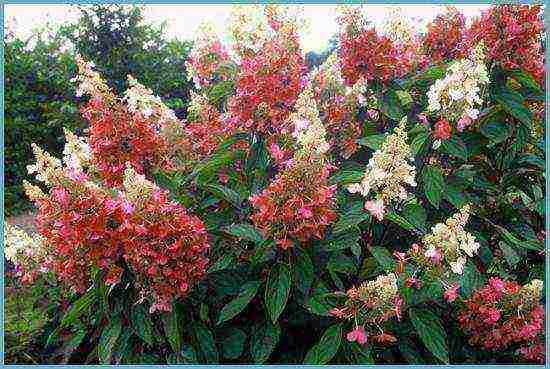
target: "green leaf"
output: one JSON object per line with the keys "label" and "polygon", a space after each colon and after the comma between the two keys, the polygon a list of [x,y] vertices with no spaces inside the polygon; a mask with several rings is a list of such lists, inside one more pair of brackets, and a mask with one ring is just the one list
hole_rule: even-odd
{"label": "green leaf", "polygon": [[212,332],[203,324],[196,321],[194,325],[193,324],[195,338],[204,362],[208,364],[213,364],[218,363],[219,359],[217,350]]}
{"label": "green leaf", "polygon": [[493,225],[510,245],[535,251],[541,251],[544,249],[544,245],[541,241],[535,240],[527,240],[523,241],[517,238],[514,234],[502,227],[494,224]]}
{"label": "green leaf", "polygon": [[234,190],[225,186],[217,184],[209,184],[201,187],[205,190],[210,192],[216,196],[216,197],[221,198],[227,201],[232,204],[236,207],[240,207],[243,200],[240,194]]}
{"label": "green leaf", "polygon": [[348,230],[348,229],[353,227],[369,219],[371,214],[361,209],[359,213],[357,211],[353,210],[348,213],[341,215],[337,223],[333,227],[333,233],[338,234]]}
{"label": "green leaf", "polygon": [[232,254],[228,253],[224,253],[214,264],[212,264],[208,270],[208,273],[211,273],[223,270],[227,268],[234,261],[234,257]]}
{"label": "green leaf", "polygon": [[223,230],[224,232],[236,237],[246,239],[255,243],[258,244],[265,242],[265,238],[263,236],[255,227],[251,225],[246,223],[237,224],[226,227]]}
{"label": "green leaf", "polygon": [[401,102],[395,90],[391,89],[378,101],[381,112],[389,118],[395,121],[400,121],[404,115],[403,110],[401,107]]}
{"label": "green leaf", "polygon": [[422,232],[426,232],[426,223],[427,217],[425,209],[419,204],[414,202],[410,202],[405,205],[401,213],[406,220],[417,229],[421,230]]}
{"label": "green leaf", "polygon": [[468,160],[468,152],[467,148],[460,138],[456,137],[452,137],[449,139],[443,141],[440,147],[441,151],[450,155],[452,155],[466,161]]}
{"label": "green leaf", "polygon": [[532,75],[525,71],[521,70],[514,70],[509,72],[510,76],[520,83],[523,87],[533,90],[539,94],[543,94],[543,90],[542,90],[540,85],[532,76]]}
{"label": "green leaf", "polygon": [[138,304],[133,308],[132,313],[132,323],[139,337],[149,345],[152,346],[153,344],[153,328],[150,316],[146,310],[143,304]]}
{"label": "green leaf", "polygon": [[375,363],[371,355],[371,351],[369,346],[365,345],[361,345],[356,342],[349,342],[345,341],[350,348],[351,354],[350,360],[352,364],[360,365],[363,364],[375,364]]}
{"label": "green leaf", "polygon": [[240,357],[243,351],[245,342],[247,337],[246,333],[240,329],[232,327],[225,332],[224,337],[221,342],[221,348],[223,357],[227,359],[236,359]]}
{"label": "green leaf", "polygon": [[306,250],[301,249],[297,249],[296,257],[294,265],[294,282],[298,290],[305,295],[308,293],[311,286],[313,282],[315,276],[313,268],[313,264],[309,255]]}
{"label": "green leaf", "polygon": [[521,259],[513,247],[509,246],[508,243],[504,242],[500,241],[502,242],[499,242],[499,247],[503,253],[504,257],[511,268],[514,268]]}
{"label": "green leaf", "polygon": [[276,323],[286,304],[290,294],[291,284],[291,274],[290,270],[286,264],[280,263],[272,268],[269,274],[265,291],[265,303],[270,317],[273,323]]}
{"label": "green leaf", "polygon": [[445,185],[444,179],[440,169],[436,167],[432,166],[426,166],[423,171],[423,182],[424,192],[426,196],[429,201],[435,208],[439,208],[439,203],[440,203]]}
{"label": "green leaf", "polygon": [[246,283],[242,286],[237,297],[233,300],[223,307],[220,313],[219,318],[217,323],[218,325],[226,321],[231,319],[241,312],[255,296],[259,287],[261,283],[258,281],[254,281]]}
{"label": "green leaf", "polygon": [[329,178],[329,184],[337,184],[341,186],[345,186],[353,183],[357,183],[361,181],[364,175],[364,172],[355,170],[342,170],[337,172]]}
{"label": "green leaf", "polygon": [[415,136],[412,140],[410,146],[413,156],[416,156],[423,151],[429,137],[429,133],[427,132],[421,132]]}
{"label": "green leaf", "polygon": [[374,257],[380,266],[386,271],[391,271],[395,270],[396,266],[396,262],[395,260],[387,249],[382,247],[377,246],[372,248],[371,252]]}
{"label": "green leaf", "polygon": [[412,231],[416,231],[416,227],[412,224],[406,219],[400,215],[392,211],[389,211],[385,216],[385,218],[398,225],[404,228],[405,229]]}
{"label": "green leaf", "polygon": [[532,113],[527,107],[523,105],[524,100],[522,96],[518,93],[509,90],[507,91],[503,91],[496,95],[496,99],[497,101],[505,111],[513,116],[521,122],[525,124],[530,125],[532,120]]}
{"label": "green leaf", "polygon": [[178,310],[173,305],[172,312],[167,312],[162,314],[162,319],[164,331],[168,341],[174,353],[180,352],[182,343],[181,338],[181,334],[179,328],[179,317]]}
{"label": "green leaf", "polygon": [[480,132],[492,142],[490,143],[496,144],[504,141],[512,135],[513,131],[512,126],[507,123],[503,120],[490,120],[482,124],[480,128]]}
{"label": "green leaf", "polygon": [[98,346],[98,356],[100,364],[111,364],[111,360],[114,346],[120,335],[122,329],[122,325],[120,320],[118,317],[110,321],[109,325],[104,329],[100,338]]}
{"label": "green leaf", "polygon": [[460,280],[461,290],[465,297],[469,297],[473,292],[475,290],[483,286],[485,279],[483,274],[479,272],[474,263],[470,261],[468,261],[465,266]]}
{"label": "green leaf", "polygon": [[409,311],[409,315],[412,323],[421,340],[429,351],[438,359],[445,364],[449,364],[449,357],[446,339],[446,333],[438,316],[428,310],[424,309],[422,310],[411,308]]}
{"label": "green leaf", "polygon": [[328,363],[334,357],[338,350],[341,343],[342,329],[342,323],[338,323],[328,328],[323,335],[318,343],[309,350],[304,360],[304,364],[309,364],[322,365]]}
{"label": "green leaf", "polygon": [[89,289],[86,293],[77,299],[71,306],[63,317],[59,325],[50,335],[46,343],[47,346],[51,344],[57,336],[62,329],[67,327],[72,324],[74,324],[81,315],[85,313],[88,308],[91,307],[95,300],[97,291],[94,289]]}
{"label": "green leaf", "polygon": [[455,183],[447,183],[445,190],[444,196],[455,208],[459,209],[467,203],[464,193],[461,192],[461,187]]}
{"label": "green leaf", "polygon": [[274,324],[270,321],[266,321],[259,329],[255,329],[250,342],[250,351],[255,364],[263,364],[269,357],[277,345],[279,341],[281,330],[277,322]]}
{"label": "green leaf", "polygon": [[373,135],[365,137],[361,139],[357,140],[357,143],[362,146],[365,146],[373,150],[377,150],[381,147],[387,136],[386,134],[379,134],[377,135]]}
{"label": "green leaf", "polygon": [[329,271],[338,272],[350,275],[355,273],[357,270],[357,266],[353,258],[345,255],[339,254],[334,254],[328,262],[326,267]]}

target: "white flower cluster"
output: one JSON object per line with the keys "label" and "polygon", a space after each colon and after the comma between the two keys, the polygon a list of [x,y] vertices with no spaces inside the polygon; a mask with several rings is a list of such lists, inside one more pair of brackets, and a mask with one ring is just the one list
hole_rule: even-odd
{"label": "white flower cluster", "polygon": [[150,117],[154,114],[158,115],[159,120],[159,124],[177,120],[175,113],[163,103],[159,96],[153,95],[152,91],[141,84],[134,78],[132,76],[128,75],[129,88],[125,91],[125,101],[127,102],[128,108],[132,113],[139,112],[146,118]]}
{"label": "white flower cluster", "polygon": [[29,174],[35,174],[35,179],[47,185],[51,185],[57,182],[62,177],[63,173],[62,165],[61,161],[43,150],[33,142],[31,146],[32,147],[36,162],[34,164],[26,166]]}
{"label": "white flower cluster", "polygon": [[416,32],[418,32],[418,28],[419,22],[414,22],[412,18],[405,16],[401,8],[399,7],[393,6],[388,8],[387,14],[383,22],[381,32],[394,42],[400,45],[409,45],[414,43],[417,38]]}
{"label": "white flower cluster", "polygon": [[294,125],[294,130],[293,135],[296,139],[302,150],[309,153],[314,152],[319,155],[323,155],[327,153],[330,147],[326,139],[326,131],[319,117],[319,112],[311,88],[306,88],[299,96],[295,104],[296,112],[291,115],[290,120]]}
{"label": "white flower cluster", "polygon": [[148,180],[147,180],[145,176],[137,173],[133,167],[128,163],[124,172],[123,183],[124,194],[127,200],[134,204],[139,204],[143,202],[143,200],[147,199],[153,194],[154,190],[158,188],[155,184]]}
{"label": "white flower cluster", "polygon": [[78,69],[78,74],[70,81],[79,83],[76,90],[76,96],[79,97],[87,95],[92,97],[103,96],[103,97],[110,96],[110,90],[106,83],[102,79],[99,73],[94,70],[95,66],[92,62],[87,62],[78,55],[76,57],[76,62]]}
{"label": "white flower cluster", "polygon": [[68,130],[64,128],[66,140],[63,153],[63,161],[68,168],[77,171],[81,171],[89,165],[92,159],[91,151],[90,147],[84,138],[76,136],[75,134]]}
{"label": "white flower cluster", "polygon": [[409,164],[415,160],[411,153],[411,149],[407,143],[406,118],[403,118],[399,125],[394,132],[387,137],[381,148],[374,153],[368,164],[363,178],[361,182],[352,184],[348,186],[348,191],[352,193],[360,193],[363,197],[368,198],[371,192],[375,193],[376,200],[366,202],[365,207],[369,212],[379,220],[383,219],[385,213],[386,207],[396,200],[404,200],[409,197],[409,193],[404,185],[415,187],[417,182],[415,180],[416,172],[414,165]]}
{"label": "white flower cluster", "polygon": [[428,99],[428,111],[432,113],[436,112],[452,121],[458,121],[457,129],[461,131],[478,117],[479,111],[477,107],[483,102],[479,95],[481,86],[489,82],[488,73],[484,63],[483,46],[480,42],[476,47],[469,58],[456,61],[450,65],[445,77],[436,81],[430,88],[427,93]]}
{"label": "white flower cluster", "polygon": [[480,245],[470,233],[466,232],[464,228],[468,222],[470,211],[469,205],[465,205],[460,211],[444,222],[446,223],[439,223],[432,227],[432,233],[423,237],[423,242],[427,248],[424,254],[427,258],[433,259],[436,263],[444,259],[448,263],[452,271],[456,274],[462,274],[465,265],[467,260],[465,256],[473,257],[479,249]]}
{"label": "white flower cluster", "polygon": [[385,301],[389,301],[396,297],[398,293],[397,277],[394,273],[390,273],[386,275],[379,275],[375,280],[371,281],[364,282],[358,289],[359,297],[368,298],[368,297],[377,296],[381,300]]}
{"label": "white flower cluster", "polygon": [[36,235],[30,236],[28,233],[16,226],[11,225],[7,223],[4,223],[4,254],[6,259],[16,265],[20,265],[25,266],[30,260],[34,260],[40,256],[43,250],[44,240],[40,235]]}

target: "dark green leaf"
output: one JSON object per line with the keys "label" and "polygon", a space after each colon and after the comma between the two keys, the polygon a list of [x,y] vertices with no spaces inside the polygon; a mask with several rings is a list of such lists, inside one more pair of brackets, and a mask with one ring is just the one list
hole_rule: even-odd
{"label": "dark green leaf", "polygon": [[225,336],[221,342],[221,347],[222,353],[224,358],[229,359],[236,359],[240,357],[243,351],[245,342],[247,337],[246,333],[241,330],[237,328],[232,327],[227,330],[224,335]]}
{"label": "dark green leaf", "polygon": [[357,143],[362,146],[365,146],[373,150],[377,150],[379,149],[386,138],[386,134],[379,134],[377,135],[373,135],[365,137],[361,139],[357,140]]}
{"label": "dark green leaf", "polygon": [[111,364],[111,360],[113,352],[113,349],[120,335],[122,327],[121,322],[119,318],[114,318],[116,319],[111,320],[109,324],[103,331],[99,341],[98,348],[98,356],[100,364]]}
{"label": "dark green leaf", "polygon": [[273,323],[276,323],[286,304],[290,294],[291,284],[291,274],[290,270],[286,264],[280,263],[271,268],[266,286],[265,293],[265,303],[270,317]]}
{"label": "dark green leaf", "polygon": [[243,285],[240,291],[238,296],[233,300],[223,307],[220,313],[219,318],[217,323],[218,325],[234,317],[242,311],[255,296],[260,285],[260,281],[253,281],[247,283]]}
{"label": "dark green leaf", "polygon": [[445,182],[442,174],[440,169],[436,167],[432,166],[426,166],[423,171],[423,175],[422,180],[425,194],[430,203],[436,208],[439,208],[439,204],[442,197],[443,191],[445,187]]}
{"label": "dark green leaf", "polygon": [[178,309],[177,310],[174,306],[171,312],[162,313],[162,317],[163,325],[165,334],[172,349],[176,353],[180,351],[182,343],[181,339],[181,335],[179,327],[179,316]]}
{"label": "dark green leaf", "polygon": [[328,328],[323,335],[318,343],[309,350],[304,360],[304,364],[311,364],[320,365],[327,364],[334,356],[337,352],[341,343],[342,329],[342,323],[338,323]]}
{"label": "dark green leaf", "polygon": [[266,321],[259,329],[255,329],[251,338],[250,345],[250,351],[255,364],[263,364],[269,357],[277,345],[278,344],[281,331],[278,323],[273,324],[271,321]]}
{"label": "dark green leaf", "polygon": [[238,224],[229,226],[223,229],[223,231],[229,234],[239,238],[243,238],[258,244],[262,244],[265,240],[263,236],[255,227],[251,225],[246,223]]}
{"label": "dark green leaf", "polygon": [[205,363],[209,364],[213,364],[218,363],[219,359],[218,356],[218,352],[215,344],[214,337],[212,333],[204,324],[196,322],[193,327],[194,329],[195,339],[199,348],[199,350]]}
{"label": "dark green leaf", "polygon": [[372,255],[373,255],[380,266],[386,271],[391,271],[395,270],[396,266],[396,262],[389,251],[385,248],[381,247],[373,247],[371,251]]}
{"label": "dark green leaf", "polygon": [[441,145],[440,150],[445,153],[452,155],[466,161],[468,160],[468,152],[467,148],[459,137],[452,137],[447,140],[444,140]]}
{"label": "dark green leaf", "polygon": [[294,282],[299,291],[303,293],[303,294],[307,294],[313,282],[315,276],[313,268],[313,264],[309,255],[306,250],[298,249],[296,255],[294,267]]}
{"label": "dark green leaf", "polygon": [[409,311],[409,315],[412,323],[421,340],[429,351],[438,359],[445,364],[449,364],[449,357],[446,339],[447,335],[438,316],[426,309],[420,310],[412,308]]}

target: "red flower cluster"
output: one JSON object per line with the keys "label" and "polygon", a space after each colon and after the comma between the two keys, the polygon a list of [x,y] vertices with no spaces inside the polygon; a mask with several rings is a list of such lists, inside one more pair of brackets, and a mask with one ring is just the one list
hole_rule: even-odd
{"label": "red flower cluster", "polygon": [[468,342],[473,345],[480,345],[489,350],[503,350],[514,344],[523,346],[517,352],[526,359],[544,363],[544,357],[544,308],[539,304],[537,296],[533,297],[526,285],[522,287],[515,282],[503,281],[497,278],[491,278],[488,284],[474,293],[471,298],[465,301],[465,306],[461,309],[458,319],[460,325],[471,337]]}
{"label": "red flower cluster", "polygon": [[149,119],[144,118],[140,113],[133,114],[117,102],[109,102],[103,97],[93,97],[82,111],[82,116],[89,121],[89,142],[93,157],[93,163],[108,186],[117,186],[121,184],[124,171],[128,162],[140,173],[145,173],[151,166],[169,167],[168,152],[168,147],[164,138],[158,134],[159,128]]}
{"label": "red flower cluster", "polygon": [[436,139],[447,140],[451,138],[452,131],[452,127],[446,119],[443,118],[434,124],[434,136]]}
{"label": "red flower cluster", "polygon": [[111,199],[107,192],[84,181],[75,181],[67,179],[64,186],[57,185],[51,189],[50,195],[36,199],[38,209],[36,220],[38,230],[45,239],[45,244],[53,249],[48,250],[47,267],[53,270],[57,276],[76,292],[82,292],[89,286],[91,269],[95,266],[105,270],[111,267],[121,254],[120,246],[124,236],[120,233],[119,228],[124,222],[124,215],[123,210],[119,203]]}
{"label": "red flower cluster", "polygon": [[208,86],[209,84],[218,80],[226,80],[229,78],[227,70],[233,63],[226,48],[215,33],[207,28],[207,26],[202,26],[206,29],[199,29],[199,35],[189,56],[186,65],[190,75],[196,87]]}
{"label": "red flower cluster", "polygon": [[245,129],[251,129],[259,133],[275,134],[288,133],[288,117],[297,98],[304,86],[307,68],[300,49],[297,35],[278,35],[264,44],[261,52],[251,56],[245,56],[240,63],[239,72],[236,78],[236,92],[229,102],[229,111],[243,124]]}
{"label": "red flower cluster", "polygon": [[278,175],[270,185],[261,193],[250,198],[255,211],[251,218],[255,226],[272,236],[281,248],[286,249],[292,246],[291,237],[303,242],[305,242],[314,237],[322,239],[326,226],[336,219],[335,204],[335,196],[336,187],[327,184],[330,167],[317,159],[304,157],[299,160],[293,159],[289,164],[288,168]]}
{"label": "red flower cluster", "polygon": [[411,66],[410,54],[406,52],[405,48],[399,47],[388,37],[379,35],[376,31],[374,27],[369,27],[366,21],[358,13],[353,13],[337,18],[342,28],[339,38],[340,44],[340,50],[339,54],[342,70],[342,74],[346,83],[351,86],[362,77],[368,82],[374,80],[378,80],[384,83],[388,83],[391,79],[403,77],[410,70]]}
{"label": "red flower cluster", "polygon": [[142,297],[152,296],[154,301],[150,310],[170,311],[172,300],[176,298],[185,296],[194,284],[203,277],[206,272],[208,261],[204,254],[209,248],[206,230],[201,220],[194,216],[188,214],[182,206],[170,200],[166,191],[155,188],[151,194],[135,204],[135,210],[129,213],[124,231],[126,235],[123,242],[124,257],[136,275],[138,282],[142,288],[141,293]]}
{"label": "red flower cluster", "polygon": [[472,24],[466,35],[467,47],[471,47],[482,40],[489,51],[487,53],[490,58],[499,62],[506,69],[522,69],[532,74],[535,79],[542,85],[544,81],[544,51],[542,45],[542,35],[544,28],[541,14],[543,8],[539,5],[498,5],[491,8]]}
{"label": "red flower cluster", "polygon": [[151,310],[170,310],[172,299],[185,296],[192,286],[205,274],[208,261],[204,254],[209,248],[206,231],[201,220],[188,214],[182,206],[170,200],[167,192],[146,181],[144,177],[131,171],[131,184],[126,183],[128,175],[124,179],[125,192],[119,192],[118,197],[112,198],[108,191],[87,180],[82,172],[79,179],[62,178],[51,190],[49,195],[38,196],[34,198],[38,206],[37,223],[39,232],[45,239],[44,244],[48,246],[45,266],[53,270],[60,279],[77,292],[83,292],[91,284],[91,273],[94,268],[105,272],[106,284],[115,284],[119,281],[123,271],[120,263],[123,257],[136,275],[143,297],[152,295],[153,303]]}
{"label": "red flower cluster", "polygon": [[433,63],[438,63],[456,59],[461,56],[462,39],[465,28],[465,19],[463,15],[454,8],[450,7],[444,14],[440,14],[428,25],[428,29],[422,41],[423,51]]}

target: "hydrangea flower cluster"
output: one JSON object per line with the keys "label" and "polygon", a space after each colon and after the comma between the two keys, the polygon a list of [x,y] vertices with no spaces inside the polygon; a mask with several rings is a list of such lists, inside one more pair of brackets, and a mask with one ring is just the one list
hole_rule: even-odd
{"label": "hydrangea flower cluster", "polygon": [[[258,36],[257,45],[262,51],[258,52],[249,49],[243,50],[235,83],[236,88],[235,95],[229,100],[229,111],[243,125],[243,129],[272,135],[276,135],[288,133],[288,118],[299,94],[305,86],[305,74],[307,69],[302,51],[300,47],[298,31],[294,23],[285,21],[286,17],[280,15],[279,7],[268,6],[262,7],[266,30]],[[246,28],[253,14],[244,13],[236,20],[245,25],[232,27],[236,29]]]}
{"label": "hydrangea flower cluster", "polygon": [[[158,100],[151,97],[150,91],[135,82],[126,95],[134,112],[130,111],[111,91],[92,68],[91,64],[77,57],[77,65],[80,72],[76,79],[81,82],[79,89],[92,97],[82,111],[82,116],[88,120],[90,125],[88,141],[90,145],[94,166],[105,181],[108,186],[117,186],[121,184],[124,170],[128,161],[142,174],[152,167],[158,167],[165,168],[169,167],[169,159],[168,150],[165,139],[159,133],[159,124],[145,115],[152,114],[154,106],[158,106]],[[142,94],[146,98],[139,98]]]}
{"label": "hydrangea flower cluster", "polygon": [[329,142],[331,147],[335,150],[344,158],[348,158],[357,151],[358,147],[356,141],[360,136],[362,131],[360,123],[357,118],[358,114],[358,109],[362,106],[367,104],[364,94],[366,93],[366,83],[362,80],[357,81],[353,88],[345,85],[341,73],[337,54],[333,52],[321,66],[313,71],[311,75],[311,84],[319,110],[320,117],[326,129]]}
{"label": "hydrangea flower cluster", "polygon": [[291,116],[295,126],[295,135],[299,146],[294,155],[282,172],[278,174],[268,187],[258,195],[251,196],[250,200],[255,210],[251,218],[256,227],[267,233],[275,239],[279,247],[286,249],[293,246],[292,238],[304,242],[314,237],[321,239],[327,226],[336,219],[335,204],[335,196],[336,186],[328,186],[328,178],[331,167],[325,160],[325,155],[329,148],[325,138],[325,130],[319,118],[318,113],[311,90],[307,89],[300,96],[296,105],[297,112]]}
{"label": "hydrangea flower cluster", "polygon": [[466,35],[467,45],[474,45],[481,41],[487,46],[487,56],[492,60],[499,62],[504,69],[521,69],[531,73],[536,80],[543,85],[544,79],[544,53],[542,36],[544,28],[541,5],[507,5],[493,6],[487,11],[482,14],[481,18],[473,22]]}
{"label": "hydrangea flower cluster", "polygon": [[348,191],[352,193],[359,193],[366,198],[372,198],[365,202],[365,208],[379,221],[383,220],[387,208],[394,202],[407,199],[410,195],[404,185],[415,187],[417,182],[415,180],[416,172],[414,165],[411,165],[414,159],[407,141],[406,122],[406,118],[403,119],[392,134],[388,135],[381,147],[373,155],[369,161],[363,178],[361,182],[352,184],[347,187]]}
{"label": "hydrangea flower cluster", "polygon": [[456,123],[457,131],[462,131],[474,121],[478,118],[479,113],[478,106],[483,102],[479,95],[481,86],[489,82],[488,73],[484,63],[483,48],[483,44],[478,44],[471,54],[469,58],[459,60],[452,63],[449,68],[445,77],[436,81],[430,88],[427,94],[428,98],[428,112],[435,113],[447,120]]}
{"label": "hydrangea flower cluster", "polygon": [[206,230],[201,220],[191,215],[180,205],[170,200],[167,192],[160,189],[142,175],[137,174],[129,165],[125,171],[124,190],[121,201],[127,205],[123,228],[126,235],[123,240],[124,257],[136,275],[142,300],[152,296],[153,302],[149,311],[170,311],[172,300],[186,295],[194,284],[204,276],[209,259],[204,256],[209,247]]}
{"label": "hydrangea flower cluster", "polygon": [[481,345],[485,350],[501,351],[511,347],[519,347],[516,352],[520,356],[529,361],[543,363],[545,358],[544,329],[544,308],[539,302],[544,283],[539,280],[533,280],[529,284],[522,286],[513,281],[504,281],[493,276],[486,285],[473,293],[472,297],[465,301],[459,313],[458,320],[461,327],[470,337],[469,343],[476,346]]}
{"label": "hydrangea flower cluster", "polygon": [[446,263],[452,272],[461,276],[468,257],[473,257],[477,252],[480,246],[475,237],[464,229],[468,221],[470,213],[470,205],[465,205],[455,214],[444,223],[439,223],[432,227],[432,233],[423,237],[422,242],[425,248],[417,247],[411,248],[410,253],[414,261],[420,265],[433,272],[439,274],[442,268],[446,269],[442,264]]}
{"label": "hydrangea flower cluster", "polygon": [[22,283],[31,283],[39,272],[44,272],[48,270],[44,266],[46,262],[44,252],[45,247],[43,237],[37,234],[30,235],[19,227],[4,223],[4,255],[6,259],[16,266],[16,273],[21,279]]}
{"label": "hydrangea flower cluster", "polygon": [[369,336],[375,343],[391,343],[396,342],[396,338],[390,334],[385,332],[382,327],[383,323],[394,317],[401,318],[401,308],[403,301],[398,293],[397,276],[393,273],[385,275],[380,275],[374,280],[364,282],[357,287],[352,287],[346,294],[347,299],[343,306],[333,308],[330,312],[331,315],[340,319],[345,319],[354,322],[354,329],[347,334],[347,340],[351,342],[355,341],[361,344],[366,344]]}
{"label": "hydrangea flower cluster", "polygon": [[[124,270],[121,260],[125,260],[135,274],[142,299],[149,297],[152,301],[151,310],[170,310],[173,299],[185,296],[192,286],[205,274],[208,261],[205,254],[209,247],[206,231],[200,219],[188,214],[182,206],[170,200],[167,193],[135,171],[131,164],[127,163],[121,187],[114,191],[91,180],[78,160],[75,166],[80,170],[76,173],[73,166],[62,166],[61,162],[35,146],[36,162],[30,169],[51,189],[46,195],[39,187],[26,183],[25,188],[30,199],[36,203],[38,210],[36,219],[40,243],[34,242],[35,247],[30,247],[31,239],[10,231],[9,243],[23,246],[12,246],[15,261],[25,247],[29,256],[40,255],[40,262],[35,263],[37,270],[50,269],[75,292],[84,292],[91,283],[92,272],[98,269],[103,272],[106,284],[117,284]],[[78,152],[86,151],[82,140],[73,135],[67,135],[68,140],[65,152],[73,164]]]}
{"label": "hydrangea flower cluster", "polygon": [[370,26],[368,21],[358,8],[352,7],[344,7],[337,20],[340,25],[339,39],[340,43],[340,54],[342,69],[342,74],[347,85],[351,86],[356,83],[359,79],[363,78],[368,82],[375,80],[386,83],[392,79],[402,77],[409,72],[411,65],[410,54],[396,44],[387,36],[378,34],[375,28]]}
{"label": "hydrangea flower cluster", "polygon": [[201,24],[197,30],[193,46],[186,63],[186,67],[189,80],[192,80],[197,89],[208,86],[212,83],[221,81],[225,81],[231,78],[228,72],[234,64],[226,47],[223,45],[212,24],[206,22]]}
{"label": "hydrangea flower cluster", "polygon": [[423,51],[434,64],[456,59],[462,55],[463,37],[465,30],[465,16],[455,8],[448,6],[443,14],[439,14],[433,21],[428,24],[427,31],[422,40]]}

